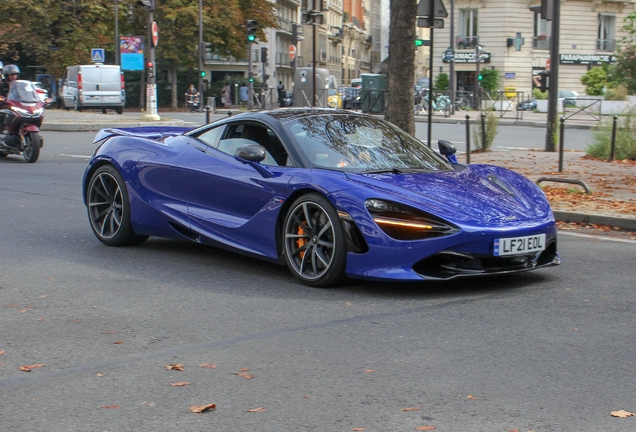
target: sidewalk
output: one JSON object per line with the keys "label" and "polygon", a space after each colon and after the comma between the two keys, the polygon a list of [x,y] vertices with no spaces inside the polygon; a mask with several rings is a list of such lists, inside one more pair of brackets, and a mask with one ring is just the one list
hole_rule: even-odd
{"label": "sidewalk", "polygon": [[[471,154],[471,164],[484,163],[498,165],[514,170],[536,182],[540,178],[576,180],[582,182],[592,191],[591,195],[585,195],[583,186],[546,180],[540,183],[549,197],[556,219],[565,222],[578,222],[611,226],[636,232],[636,161],[620,161],[608,162],[588,158],[583,151],[564,151],[563,171],[558,173],[559,152],[546,152],[541,149],[495,151],[482,153],[476,152]],[[109,127],[164,126],[197,126],[205,121],[205,113],[200,113],[201,123],[191,123],[169,117],[171,112],[160,112],[161,121],[144,121],[142,112],[125,112],[121,115],[110,112],[103,114],[98,111],[78,112],[53,109],[46,112],[42,131],[95,131]],[[523,112],[523,121],[504,117],[500,121],[500,125],[513,125],[545,128],[547,115],[543,113]],[[449,117],[433,116],[432,121],[438,123],[464,123],[468,113],[471,123],[479,119],[479,112],[459,112]],[[599,122],[579,119],[566,121],[566,127],[590,128]],[[210,116],[211,121],[228,116],[228,110],[218,111]],[[421,114],[415,117],[417,122],[428,122],[428,116]],[[467,160],[465,154],[457,154],[461,164]]]}

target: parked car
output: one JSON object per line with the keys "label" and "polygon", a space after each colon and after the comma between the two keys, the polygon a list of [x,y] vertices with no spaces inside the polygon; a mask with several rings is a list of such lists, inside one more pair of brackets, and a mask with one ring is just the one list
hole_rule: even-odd
{"label": "parked car", "polygon": [[569,107],[577,107],[576,101],[578,97],[578,93],[576,91],[564,90],[559,90],[557,97],[557,105],[559,109],[564,106]]}
{"label": "parked car", "polygon": [[79,65],[67,67],[62,92],[64,109],[74,109],[78,111],[85,109],[101,109],[104,114],[109,109],[114,109],[118,114],[122,114],[126,99],[123,73],[120,65],[112,65],[95,64],[91,65]]}
{"label": "parked car", "polygon": [[518,104],[517,106],[517,110],[522,111],[531,111],[537,108],[537,104],[535,100],[530,100]]}
{"label": "parked car", "polygon": [[434,281],[527,271],[560,264],[555,220],[546,196],[534,182],[502,166],[458,164],[453,144],[439,139],[439,153],[384,119],[345,110],[300,108],[291,108],[237,114],[197,128],[157,126],[100,130],[93,141],[98,145],[85,171],[82,187],[89,225],[97,239],[108,246],[139,245],[152,235],[220,247],[286,266],[301,283],[316,287],[334,287],[346,277],[382,281]]}
{"label": "parked car", "polygon": [[35,88],[36,92],[42,101],[43,103],[48,97],[48,90],[44,88],[41,82],[32,82],[32,83]]}

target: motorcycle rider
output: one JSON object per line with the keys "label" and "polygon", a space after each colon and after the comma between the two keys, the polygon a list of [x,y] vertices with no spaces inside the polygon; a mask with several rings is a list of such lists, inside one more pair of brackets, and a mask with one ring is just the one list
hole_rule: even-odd
{"label": "motorcycle rider", "polygon": [[11,82],[17,80],[20,73],[20,70],[18,66],[13,64],[5,65],[4,69],[0,68],[0,72],[4,73],[5,77],[0,83],[0,96],[7,97],[9,92]]}
{"label": "motorcycle rider", "polygon": [[[11,82],[16,81],[20,72],[19,66],[12,64],[6,66],[1,70],[4,74],[5,78],[0,82],[0,96],[7,98],[10,88]],[[0,113],[0,133],[4,130],[5,126],[4,122],[6,116]]]}

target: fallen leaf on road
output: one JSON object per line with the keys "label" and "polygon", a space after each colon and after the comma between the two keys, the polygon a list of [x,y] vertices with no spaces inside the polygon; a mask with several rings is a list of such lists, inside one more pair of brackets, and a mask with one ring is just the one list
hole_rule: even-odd
{"label": "fallen leaf on road", "polygon": [[23,366],[19,367],[19,370],[26,372],[31,372],[32,369],[42,367],[46,365],[44,364],[35,364],[31,365]]}
{"label": "fallen leaf on road", "polygon": [[624,410],[619,410],[617,411],[613,411],[611,412],[611,416],[615,417],[624,418],[636,415],[632,413]]}
{"label": "fallen leaf on road", "polygon": [[470,395],[469,396],[468,394],[467,399],[475,400],[479,399],[477,397]]}
{"label": "fallen leaf on road", "polygon": [[365,428],[360,428],[354,427],[356,428],[352,428],[352,431],[365,431]]}
{"label": "fallen leaf on road", "polygon": [[170,386],[178,387],[181,386],[186,386],[190,384],[190,382],[178,382],[174,383],[170,383]]}
{"label": "fallen leaf on road", "polygon": [[164,367],[168,370],[172,370],[183,371],[184,369],[184,365],[180,364],[170,364]]}
{"label": "fallen leaf on road", "polygon": [[416,427],[415,430],[426,431],[428,431],[433,430],[437,428],[436,426],[418,426],[420,427]]}
{"label": "fallen leaf on road", "polygon": [[214,404],[216,403],[198,406],[192,406],[188,409],[192,412],[196,413],[201,414],[205,411],[210,410],[215,410],[216,408],[216,404]]}
{"label": "fallen leaf on road", "polygon": [[216,369],[217,367],[216,365],[207,363],[203,363],[199,365],[199,367],[203,367],[207,368]]}
{"label": "fallen leaf on road", "polygon": [[248,412],[265,412],[266,410],[266,408],[260,407],[256,408],[255,408],[248,410],[246,411]]}
{"label": "fallen leaf on road", "polygon": [[111,409],[116,409],[120,408],[119,406],[115,405],[111,405],[107,406],[103,406],[100,408]]}
{"label": "fallen leaf on road", "polygon": [[114,342],[112,343],[114,344],[123,344],[123,341],[116,341]]}
{"label": "fallen leaf on road", "polygon": [[364,371],[367,373],[373,373],[377,371],[372,369],[368,369]]}
{"label": "fallen leaf on road", "polygon": [[1,350],[0,353],[0,355],[4,355],[5,354],[5,350]]}
{"label": "fallen leaf on road", "polygon": [[[254,375],[249,374],[246,372],[230,372],[230,375],[234,375],[242,377],[240,378],[250,379],[254,378]],[[242,368],[241,370],[243,370]],[[247,370],[246,368],[245,370]]]}
{"label": "fallen leaf on road", "polygon": [[420,409],[419,407],[411,407],[409,408],[404,408],[400,410],[402,411],[416,411]]}
{"label": "fallen leaf on road", "polygon": [[117,332],[113,330],[108,330],[101,333],[104,334],[114,334]]}

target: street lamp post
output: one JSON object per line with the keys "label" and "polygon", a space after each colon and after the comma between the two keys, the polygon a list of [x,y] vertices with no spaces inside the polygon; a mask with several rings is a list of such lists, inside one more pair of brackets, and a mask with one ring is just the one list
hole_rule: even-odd
{"label": "street lamp post", "polygon": [[115,64],[118,65],[120,64],[120,43],[118,19],[118,3],[122,0],[115,0],[114,3],[115,25]]}
{"label": "street lamp post", "polygon": [[156,7],[156,0],[137,0],[137,4],[142,6],[148,13],[149,18],[148,23],[148,43],[150,47],[148,57],[148,79],[146,87],[146,112],[142,117],[143,120],[160,120],[157,110],[156,72],[155,52],[155,48],[158,42],[158,32],[153,13]]}
{"label": "street lamp post", "polygon": [[205,54],[205,50],[203,46],[203,28],[202,13],[203,3],[202,5],[203,0],[199,0],[199,41],[198,45],[199,49],[198,51],[199,63],[199,72],[198,83],[199,99],[201,102],[203,93],[202,94],[203,75],[202,77],[203,65],[203,59]]}

